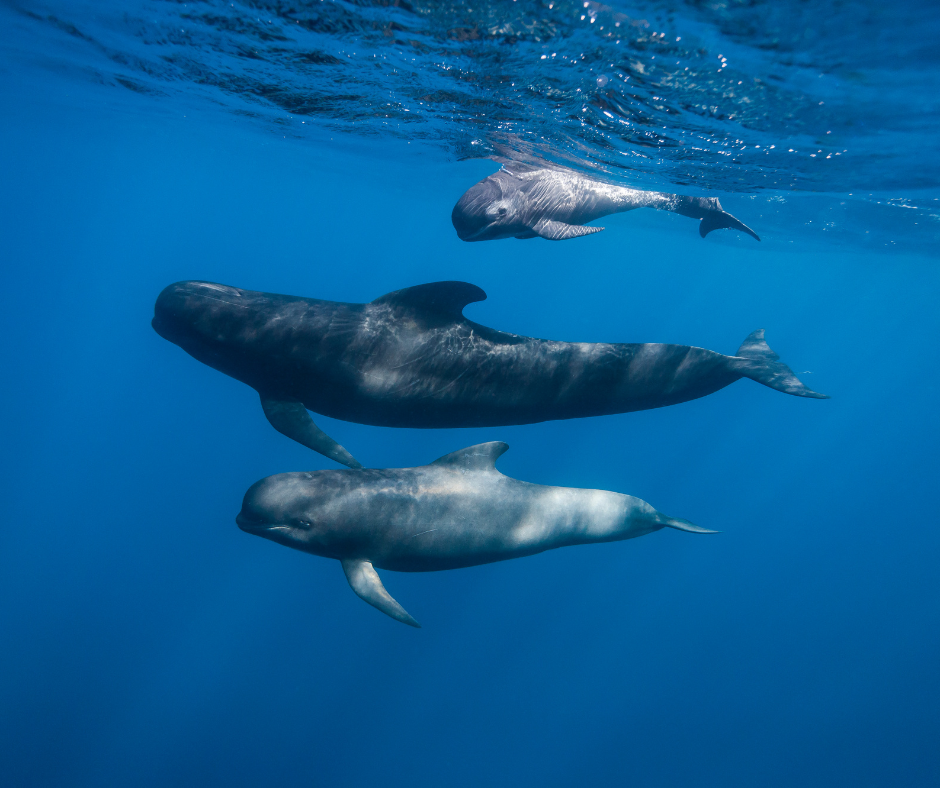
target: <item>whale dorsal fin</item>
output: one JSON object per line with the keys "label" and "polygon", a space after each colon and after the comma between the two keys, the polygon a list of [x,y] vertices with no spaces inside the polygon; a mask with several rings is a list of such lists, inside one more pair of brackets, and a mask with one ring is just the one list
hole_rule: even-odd
{"label": "whale dorsal fin", "polygon": [[429,311],[455,318],[460,318],[464,307],[471,303],[485,300],[487,296],[482,289],[472,284],[458,281],[446,281],[419,285],[392,292],[375,299],[372,304],[389,304],[421,311]]}
{"label": "whale dorsal fin", "polygon": [[464,470],[493,470],[497,459],[509,449],[508,445],[500,440],[476,445],[445,455],[431,463],[431,465],[451,467]]}

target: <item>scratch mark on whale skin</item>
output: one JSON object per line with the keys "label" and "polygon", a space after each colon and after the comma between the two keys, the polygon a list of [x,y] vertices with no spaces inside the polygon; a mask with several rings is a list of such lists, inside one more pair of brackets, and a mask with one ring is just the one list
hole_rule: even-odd
{"label": "scratch mark on whale skin", "polygon": [[240,308],[249,309],[250,307],[246,305],[238,304],[221,299],[210,296],[200,293],[192,293],[193,297],[203,298],[215,301]]}

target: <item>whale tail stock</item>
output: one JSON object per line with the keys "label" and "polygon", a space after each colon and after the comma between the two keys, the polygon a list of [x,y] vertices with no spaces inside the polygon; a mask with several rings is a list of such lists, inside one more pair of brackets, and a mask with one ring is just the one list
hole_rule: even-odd
{"label": "whale tail stock", "polygon": [[779,356],[769,347],[764,338],[764,329],[758,329],[750,334],[732,358],[736,368],[742,375],[771,388],[796,396],[821,399],[829,399],[827,395],[821,394],[810,389],[802,383],[788,366],[779,361]]}

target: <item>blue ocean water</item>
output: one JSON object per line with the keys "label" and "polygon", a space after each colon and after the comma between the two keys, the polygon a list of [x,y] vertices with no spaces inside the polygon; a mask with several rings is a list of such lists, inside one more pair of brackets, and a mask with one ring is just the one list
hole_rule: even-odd
{"label": "blue ocean water", "polygon": [[[132,2],[0,4],[0,222],[4,526],[0,531],[0,776],[3,786],[315,785],[935,786],[940,782],[940,654],[937,490],[940,375],[937,9],[928,3],[475,3]],[[337,466],[271,430],[251,389],[195,361],[150,329],[154,299],[169,282],[201,278],[256,290],[361,302],[412,284],[457,278],[483,287],[489,299],[466,308],[468,318],[509,332],[575,341],[678,342],[730,353],[756,328],[806,383],[832,400],[791,398],[746,380],[692,403],[640,413],[497,429],[401,430],[316,419],[368,467],[416,466],[479,441],[509,442],[500,470],[524,481],[624,491],[721,534],[702,536],[666,530],[628,542],[571,548],[460,571],[382,575],[387,588],[424,626],[414,631],[382,615],[352,594],[338,565],[242,533],[233,522],[246,488],[266,474]],[[761,234],[762,243],[724,230],[701,240],[692,220],[648,210],[607,218],[605,232],[572,241],[460,242],[449,221],[455,200],[507,158],[549,159],[623,183],[713,197]]]}

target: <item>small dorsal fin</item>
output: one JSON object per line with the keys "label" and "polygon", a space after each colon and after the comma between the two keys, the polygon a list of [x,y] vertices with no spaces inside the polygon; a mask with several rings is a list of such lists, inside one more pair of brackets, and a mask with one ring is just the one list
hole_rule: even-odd
{"label": "small dorsal fin", "polygon": [[431,465],[440,466],[445,466],[467,470],[490,470],[495,469],[495,461],[509,449],[508,445],[500,441],[495,441],[475,445],[446,455],[434,461]]}
{"label": "small dorsal fin", "polygon": [[392,292],[375,299],[372,304],[391,304],[416,310],[434,312],[456,318],[462,317],[462,309],[470,303],[486,300],[487,296],[481,288],[468,283],[457,281],[443,281],[415,286]]}

